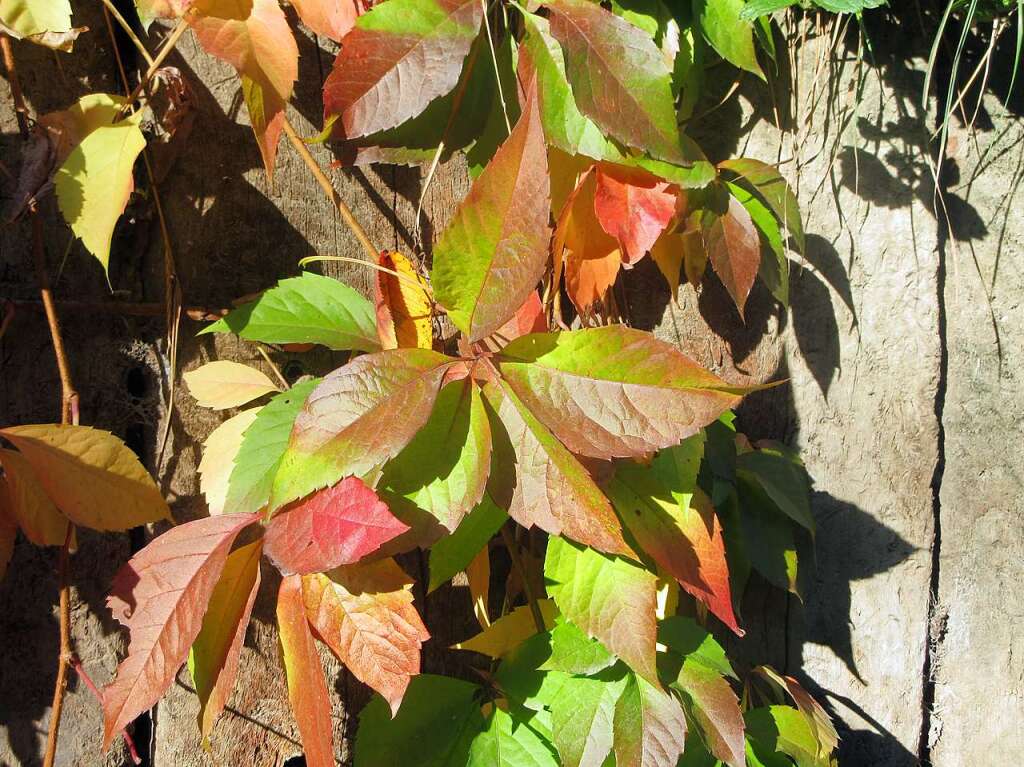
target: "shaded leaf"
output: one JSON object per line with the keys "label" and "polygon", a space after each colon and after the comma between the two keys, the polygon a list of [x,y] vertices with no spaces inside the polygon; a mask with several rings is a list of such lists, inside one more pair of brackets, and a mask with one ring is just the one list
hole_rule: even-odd
{"label": "shaded leaf", "polygon": [[693,0],[693,15],[698,20],[704,36],[714,49],[725,59],[738,68],[752,73],[764,80],[764,75],[758,63],[754,44],[752,23],[740,17],[745,5],[745,0]]}
{"label": "shaded leaf", "polygon": [[288,696],[301,738],[305,763],[310,767],[331,767],[335,765],[330,699],[322,665],[307,618],[303,594],[303,579],[295,575],[282,578],[278,594],[277,611],[281,655],[287,678]]}
{"label": "shaded leaf", "polygon": [[106,604],[116,619],[128,628],[130,637],[127,656],[120,664],[115,678],[103,691],[104,728],[103,747],[107,749],[115,735],[162,696],[187,658],[191,646],[200,632],[204,616],[233,542],[240,531],[257,520],[256,515],[233,515],[203,518],[171,528],[132,557],[115,576]]}
{"label": "shaded leaf", "polygon": [[288,444],[295,419],[309,395],[321,380],[313,379],[295,385],[289,390],[276,395],[264,407],[260,408],[252,424],[245,430],[229,476],[226,496],[223,506],[224,513],[253,512],[260,510],[268,503],[274,478]]}
{"label": "shaded leaf", "polygon": [[5,496],[9,519],[18,526],[29,541],[38,546],[63,546],[67,535],[68,519],[58,510],[37,479],[29,462],[20,453],[0,448],[0,464],[5,472],[0,482],[0,494]]}
{"label": "shaded leaf", "polygon": [[743,477],[760,485],[778,508],[794,521],[812,533],[816,529],[810,506],[810,484],[806,471],[798,460],[786,454],[783,450],[771,447],[745,452],[737,457],[737,472]]}
{"label": "shaded leaf", "polygon": [[461,767],[466,764],[472,741],[485,727],[479,704],[475,699],[479,690],[477,686],[461,680],[423,673],[412,680],[401,708],[392,720],[390,709],[382,698],[376,697],[362,710],[356,737],[354,767],[392,767],[396,765],[415,764],[419,767]]}
{"label": "shaded leaf", "polygon": [[244,4],[236,0],[195,0],[193,7],[196,12],[187,18],[200,44],[208,53],[230,63],[243,79],[243,92],[255,135],[266,167],[268,178],[272,178],[278,143],[284,120],[284,109],[291,95],[298,72],[298,49],[286,18],[276,0],[245,0]]}
{"label": "shaded leaf", "polygon": [[208,363],[194,370],[184,373],[183,377],[192,395],[199,405],[219,410],[240,406],[268,393],[279,391],[278,387],[263,372],[249,366],[227,360],[221,360]]}
{"label": "shaded leaf", "polygon": [[632,674],[627,678],[626,685],[616,704],[613,724],[616,767],[676,767],[677,762],[684,749],[687,727],[683,709],[674,697],[640,677]]}
{"label": "shaded leaf", "polygon": [[677,197],[667,183],[659,182],[648,174],[607,165],[599,165],[596,172],[595,214],[605,232],[616,239],[620,246],[624,262],[628,264],[635,264],[651,249],[676,212]]}
{"label": "shaded leaf", "polygon": [[262,408],[253,408],[244,411],[222,423],[209,435],[203,445],[202,457],[198,469],[200,476],[200,488],[206,498],[210,515],[223,513],[228,492],[229,482],[242,442],[244,433],[255,421]]}
{"label": "shaded leaf", "polygon": [[675,615],[666,618],[660,622],[658,630],[658,641],[666,646],[671,651],[680,655],[685,659],[690,659],[723,676],[739,680],[722,647],[707,630],[690,617]]}
{"label": "shaded leaf", "polygon": [[512,317],[492,335],[504,344],[523,335],[536,332],[544,332],[548,329],[548,325],[543,306],[538,292],[534,289]]}
{"label": "shaded leaf", "polygon": [[670,685],[684,694],[689,704],[693,717],[703,732],[709,749],[714,756],[732,767],[745,767],[743,718],[737,697],[724,677],[693,658],[687,658],[682,664],[676,681]]}
{"label": "shaded leaf", "polygon": [[544,570],[548,594],[552,597],[563,615],[590,636],[599,639],[604,646],[642,676],[655,683],[658,679],[655,666],[657,580],[654,574],[625,559],[608,556],[565,539],[553,536],[549,539]]}
{"label": "shaded leaf", "polygon": [[391,0],[376,6],[357,20],[355,26],[344,38],[342,48],[324,85],[324,115],[326,124],[334,117],[333,134],[335,138],[357,138],[395,127],[420,114],[430,102],[452,90],[458,81],[463,62],[480,28],[484,7],[476,0]]}
{"label": "shaded leaf", "polygon": [[748,212],[738,200],[729,195],[726,209],[719,215],[715,215],[705,233],[705,243],[710,262],[736,305],[742,318],[746,301],[758,273],[761,260],[760,243],[757,231]]}
{"label": "shaded leaf", "polygon": [[171,519],[169,509],[159,490],[136,456],[120,439],[108,432],[83,426],[26,425],[0,429],[0,433],[14,444],[31,466],[36,478],[61,512],[76,524],[98,530],[122,530],[162,519]]}
{"label": "shaded leaf", "polygon": [[474,342],[486,337],[508,321],[536,287],[547,263],[550,232],[548,225],[550,194],[546,151],[535,92],[531,87],[521,117],[510,135],[475,182],[436,246],[432,279],[437,301],[446,308],[453,323]]}
{"label": "shaded leaf", "polygon": [[7,500],[0,492],[0,581],[2,581],[5,575],[12,557],[18,529],[17,525],[7,507]]}
{"label": "shaded leaf", "polygon": [[64,113],[74,125],[77,140],[54,175],[54,185],[60,209],[64,219],[89,252],[98,259],[106,272],[109,264],[111,242],[116,224],[122,213],[134,188],[133,166],[146,143],[140,127],[141,113],[130,115],[115,124],[114,119],[125,102],[122,98],[105,94],[92,94],[79,100],[77,105]]}
{"label": "shaded leaf", "polygon": [[221,319],[205,327],[199,334],[232,332],[245,339],[277,344],[317,343],[336,350],[355,350],[372,352],[380,349],[372,305],[359,293],[338,280],[304,271],[300,276],[283,280],[256,299],[237,308]]}
{"label": "shaded leaf", "polygon": [[745,719],[748,734],[755,753],[767,748],[768,753],[780,752],[792,757],[799,767],[828,767],[835,763],[829,757],[829,753],[820,754],[818,741],[807,720],[797,709],[781,705],[773,705],[768,707],[753,709],[746,712]]}
{"label": "shaded leaf", "polygon": [[574,453],[600,458],[642,456],[660,448],[671,446],[690,436],[738,402],[742,389],[732,387],[696,364],[674,347],[647,333],[619,325],[524,336],[505,347],[496,359],[501,374],[529,410],[552,429],[561,442]]}
{"label": "shaded leaf", "polygon": [[264,538],[266,555],[284,575],[324,572],[339,566],[355,563],[407,529],[407,525],[395,518],[373,490],[356,477],[349,476],[337,483],[283,509],[269,521]]}
{"label": "shaded leaf", "polygon": [[590,638],[578,627],[570,621],[561,619],[551,631],[551,656],[539,667],[543,670],[552,670],[575,675],[593,675],[615,664],[616,659],[604,646],[600,641]]}
{"label": "shaded leaf", "polygon": [[397,349],[359,357],[328,375],[310,394],[295,419],[289,443],[273,481],[271,507],[276,508],[289,501],[302,497],[347,475],[360,475],[397,454],[426,422],[447,368],[455,360],[432,351],[421,349]]}
{"label": "shaded leaf", "polygon": [[485,629],[491,625],[488,609],[490,586],[490,564],[489,549],[485,546],[479,550],[466,568],[465,573],[474,613],[480,626]]}
{"label": "shaded leaf", "polygon": [[597,4],[581,0],[551,0],[544,4],[551,10],[550,33],[563,47],[567,75],[579,110],[592,119],[607,133],[629,145],[651,153],[655,157],[674,162],[684,162],[670,84],[670,72],[664,57],[647,34]]}
{"label": "shaded leaf", "polygon": [[449,531],[455,530],[465,515],[479,503],[484,493],[491,462],[491,432],[478,387],[468,378],[445,385],[438,395],[429,419],[397,456],[385,465],[377,485],[398,515],[415,528],[420,527],[420,518],[425,514]]}
{"label": "shaded leaf", "polygon": [[[527,604],[514,609],[494,622],[480,633],[471,638],[453,645],[453,649],[477,652],[495,659],[501,658],[530,637],[538,633],[531,609]],[[558,612],[554,602],[549,599],[540,599],[537,604],[546,625],[553,625]]]}
{"label": "shaded leaf", "polygon": [[317,34],[338,42],[350,31],[359,15],[359,11],[356,0],[291,0],[291,4],[295,9],[304,24]]}
{"label": "shaded leaf", "polygon": [[398,252],[382,252],[377,260],[379,265],[401,274],[402,278],[378,270],[376,277],[376,312],[378,333],[382,349],[403,348],[433,348],[432,304],[427,284],[407,258]]}
{"label": "shaded leaf", "polygon": [[799,206],[796,196],[778,169],[766,163],[749,158],[736,158],[721,162],[718,167],[736,174],[743,181],[750,185],[772,210],[784,228],[790,232],[800,252],[805,250],[805,240]]}
{"label": "shaded leaf", "polygon": [[551,725],[553,742],[558,751],[563,767],[600,767],[612,748],[615,704],[624,686],[625,679],[576,677],[565,677],[551,703]]}
{"label": "shaded leaf", "polygon": [[207,744],[217,719],[230,699],[237,673],[240,653],[260,582],[260,559],[263,542],[258,540],[239,548],[229,554],[210,598],[201,629],[192,646],[189,658],[189,667],[200,705],[198,721],[203,741]]}
{"label": "shaded leaf", "polygon": [[449,580],[457,573],[466,569],[474,557],[498,531],[508,518],[506,512],[495,504],[489,495],[485,494],[480,502],[461,522],[452,534],[442,538],[430,547],[429,556],[429,580],[428,593]]}
{"label": "shaded leaf", "polygon": [[818,746],[817,753],[817,760],[826,760],[839,743],[839,737],[829,715],[817,700],[807,692],[801,684],[791,676],[780,674],[767,666],[761,666],[754,670],[787,692],[797,706]]}
{"label": "shaded leaf", "polygon": [[559,763],[551,746],[526,723],[517,721],[505,711],[495,706],[487,720],[484,731],[473,739],[466,767],[558,767]]}
{"label": "shaded leaf", "polygon": [[316,633],[355,677],[381,694],[391,707],[392,714],[397,712],[410,680],[420,672],[420,645],[430,637],[413,604],[412,581],[391,558],[336,568],[328,573],[311,574],[303,577],[303,595],[307,616]]}
{"label": "shaded leaf", "polygon": [[492,412],[492,434],[494,455],[492,480],[488,489],[496,503],[506,508],[510,516],[526,528],[536,526],[553,535],[563,534],[603,551],[633,555],[623,538],[620,524],[607,500],[584,467],[529,410],[509,388],[492,384],[483,390]]}
{"label": "shaded leaf", "polygon": [[757,545],[746,545],[745,552],[751,564],[769,583],[799,596],[798,576],[799,572],[798,553],[792,524],[777,508],[774,503],[759,485],[741,479],[738,484],[741,525],[744,541],[756,541]]}

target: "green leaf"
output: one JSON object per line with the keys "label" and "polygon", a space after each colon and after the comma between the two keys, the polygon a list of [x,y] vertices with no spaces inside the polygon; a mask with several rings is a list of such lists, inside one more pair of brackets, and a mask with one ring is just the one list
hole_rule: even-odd
{"label": "green leaf", "polygon": [[764,80],[765,78],[757,59],[754,44],[752,23],[740,17],[745,5],[744,0],[693,0],[693,12],[705,37],[714,49],[725,59],[736,67],[754,74]]}
{"label": "green leaf", "polygon": [[632,550],[622,537],[621,525],[609,502],[581,463],[533,414],[505,384],[485,386],[484,393],[491,417],[494,458],[491,479],[488,490],[497,504],[507,509],[510,516],[526,528],[536,526],[553,535],[563,534],[602,551],[632,556]]}
{"label": "green leaf", "polygon": [[646,33],[597,4],[583,0],[551,0],[544,4],[551,10],[550,33],[561,44],[565,57],[565,68],[578,109],[593,120],[603,131],[628,145],[670,162],[684,162],[670,84],[671,73],[666,59]]}
{"label": "green leaf", "polygon": [[656,622],[657,578],[653,573],[625,559],[608,556],[565,539],[553,536],[549,538],[544,570],[548,594],[553,598],[563,615],[590,636],[599,639],[604,646],[637,672],[655,684],[658,678],[655,662],[657,626]]}
{"label": "green leaf", "polygon": [[469,378],[444,385],[438,395],[429,419],[400,453],[384,466],[377,487],[396,516],[416,528],[425,514],[451,532],[455,530],[465,515],[478,504],[483,496],[490,466],[491,454],[491,438],[489,422],[482,403],[479,389]]}
{"label": "green leaf", "polygon": [[71,51],[74,41],[85,28],[72,28],[71,23],[72,10],[68,0],[0,0],[0,31],[16,39],[24,39],[56,50]]}
{"label": "green leaf", "polygon": [[789,303],[789,262],[787,258],[779,224],[773,213],[761,200],[746,189],[733,183],[726,182],[732,196],[740,202],[747,211],[761,235],[762,251],[768,250],[768,256],[762,254],[758,274],[774,297],[787,308]]}
{"label": "green leaf", "polygon": [[616,659],[604,646],[600,641],[589,637],[573,623],[560,618],[551,633],[551,655],[540,668],[544,670],[552,670],[575,675],[593,675],[615,664]]}
{"label": "green leaf", "polygon": [[734,173],[757,193],[772,210],[782,225],[793,236],[798,252],[804,252],[806,246],[799,206],[796,196],[785,179],[776,168],[766,163],[748,158],[737,158],[719,163],[719,168]]}
{"label": "green leaf", "polygon": [[421,674],[413,677],[396,716],[392,720],[390,706],[377,694],[361,712],[355,744],[354,767],[392,767],[396,765],[415,764],[419,767],[465,767],[473,740],[484,730],[485,724],[476,698],[479,687],[461,680],[428,674]]}
{"label": "green leaf", "polygon": [[245,431],[228,480],[227,494],[224,503],[224,513],[256,512],[263,508],[269,501],[274,478],[288,444],[294,421],[309,395],[319,383],[321,379],[313,379],[295,385],[288,391],[275,395],[268,404],[260,409],[253,422]]}
{"label": "green leaf", "polygon": [[362,474],[396,455],[427,421],[445,373],[454,359],[430,350],[406,348],[390,350],[358,357],[327,376],[311,394],[296,418],[288,446],[273,482],[271,509],[331,484],[345,476]]}
{"label": "green leaf", "polygon": [[475,737],[472,743],[466,767],[558,767],[558,761],[554,750],[527,724],[516,720],[500,708],[494,707],[483,732]]}
{"label": "green leaf", "polygon": [[613,742],[613,725],[616,702],[625,684],[625,677],[618,678],[606,672],[599,678],[569,676],[565,678],[561,687],[551,703],[551,720],[553,740],[561,760],[562,767],[600,767],[611,750]]}
{"label": "green leaf", "polygon": [[495,359],[502,375],[524,404],[574,453],[605,459],[615,457],[638,457],[675,444],[696,432],[738,402],[743,389],[732,387],[695,363],[674,347],[644,332],[618,325],[580,330],[526,335],[507,345]]}
{"label": "green leaf", "polygon": [[245,339],[277,344],[304,343],[317,343],[335,350],[356,350],[370,352],[380,350],[373,305],[359,293],[338,280],[308,272],[296,277],[283,280],[256,299],[237,308],[221,319],[207,326],[200,333],[234,333]]}
{"label": "green leaf", "polygon": [[550,192],[546,148],[535,91],[531,88],[521,116],[513,131],[475,182],[435,247],[432,282],[437,300],[447,310],[452,321],[474,343],[501,327],[515,312],[537,286],[548,261]]}
{"label": "green leaf", "polygon": [[677,679],[670,686],[683,693],[689,705],[692,716],[703,731],[707,745],[712,754],[732,767],[744,767],[744,724],[737,696],[723,676],[695,659],[689,658],[683,662]]}
{"label": "green leaf", "polygon": [[767,748],[768,752],[780,752],[792,757],[799,767],[827,767],[832,762],[827,754],[819,757],[819,745],[804,716],[796,709],[788,706],[773,705],[768,707],[749,710],[745,715],[745,720],[748,734],[755,753]]}
{"label": "green leaf", "polygon": [[428,593],[433,591],[468,566],[476,555],[498,531],[508,518],[507,513],[496,505],[486,493],[479,504],[468,514],[451,534],[442,538],[431,546],[429,552],[429,580]]}
{"label": "green leaf", "polygon": [[810,506],[810,484],[806,471],[799,462],[779,449],[773,448],[762,448],[745,453],[737,457],[737,471],[742,477],[760,485],[781,511],[813,534],[815,529],[815,525]]}
{"label": "green leaf", "polygon": [[738,486],[742,530],[745,541],[752,542],[744,548],[752,566],[770,583],[781,589],[787,590],[799,596],[798,571],[798,555],[792,523],[780,513],[775,505],[760,486],[741,479]]}
{"label": "green leaf", "polygon": [[812,0],[815,5],[833,13],[848,13],[858,15],[865,10],[880,7],[887,5],[887,0]]}
{"label": "green leaf", "polygon": [[616,765],[642,767],[675,767],[684,749],[687,725],[683,709],[675,698],[660,688],[631,673],[616,705],[614,717],[614,747]]}
{"label": "green leaf", "polygon": [[140,127],[142,112],[136,113],[114,125],[114,117],[124,102],[123,98],[100,94],[93,94],[80,100],[78,105],[83,119],[93,127],[72,150],[54,176],[54,184],[60,209],[65,220],[89,252],[98,259],[106,272],[108,271],[111,243],[115,227],[134,188],[133,169],[135,161],[146,143]]}
{"label": "green leaf", "polygon": [[740,19],[747,21],[751,21],[797,4],[800,0],[747,0],[744,8],[740,13]]}
{"label": "green leaf", "polygon": [[551,656],[551,635],[549,631],[531,637],[504,656],[495,673],[494,679],[495,683],[508,699],[518,705],[534,711],[541,711],[546,706],[552,705],[562,685],[570,675],[561,672],[541,669]]}
{"label": "green leaf", "polygon": [[691,618],[677,615],[668,617],[660,622],[658,630],[658,641],[666,646],[670,651],[680,654],[683,658],[692,660],[722,675],[739,680],[726,655],[724,649],[710,633]]}

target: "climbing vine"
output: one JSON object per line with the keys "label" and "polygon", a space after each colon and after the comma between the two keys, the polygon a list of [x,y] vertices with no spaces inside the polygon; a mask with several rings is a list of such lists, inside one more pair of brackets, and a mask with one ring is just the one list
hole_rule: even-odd
{"label": "climbing vine", "polygon": [[[107,606],[129,635],[128,652],[102,695],[104,748],[161,698],[186,663],[200,703],[198,727],[207,744],[233,689],[245,633],[265,566],[280,572],[276,617],[289,695],[308,765],[334,765],[330,702],[318,641],[377,694],[359,716],[355,765],[812,765],[832,765],[838,736],[823,708],[793,679],[765,666],[743,668],[728,659],[716,636],[744,634],[739,606],[752,573],[794,594],[813,534],[809,479],[797,455],[781,444],[749,441],[731,412],[753,389],[724,381],[650,333],[632,328],[616,288],[640,260],[651,257],[673,293],[714,271],[742,316],[755,279],[782,305],[788,302],[789,252],[805,247],[797,199],[777,168],[747,157],[712,164],[687,133],[706,82],[722,72],[765,80],[776,64],[771,14],[787,2],[591,0],[291,0],[302,24],[341,46],[323,90],[324,126],[318,137],[299,137],[286,115],[299,67],[294,34],[278,0],[137,0],[134,20],[104,0],[107,24],[125,31],[147,65],[133,86],[120,62],[124,94],[91,93],[62,111],[30,116],[18,89],[10,36],[69,52],[86,41],[67,0],[3,0],[0,9],[7,74],[26,141],[12,216],[32,216],[39,251],[39,199],[52,192],[70,230],[106,271],[114,232],[142,172],[156,190],[147,146],[192,126],[186,79],[163,63],[185,33],[235,68],[268,179],[284,133],[359,241],[364,258],[338,257],[375,270],[373,298],[309,270],[270,287],[202,329],[297,352],[319,345],[352,355],[339,369],[292,383],[230,360],[213,361],[182,376],[200,406],[235,412],[205,440],[199,473],[210,516],[172,526],[131,558],[111,584]],[[74,550],[76,526],[115,532],[171,518],[170,509],[141,463],[116,436],[78,423],[75,389],[64,376],[64,423],[4,427],[0,552],[5,564],[18,529],[35,545]],[[344,164],[423,164],[428,186],[439,163],[463,152],[473,184],[434,246],[407,253],[377,250],[305,145],[328,141]],[[472,681],[421,673],[421,647],[431,639],[413,601],[412,580],[394,557],[416,549],[428,551],[429,591],[464,576],[481,631],[453,646],[477,672]],[[63,640],[47,762],[52,765],[71,647]],[[168,334],[175,339],[182,305],[166,241]],[[507,581],[493,588],[490,561],[499,555],[511,564]],[[65,361],[56,312],[47,303],[58,360]],[[154,18],[175,24],[152,52]],[[829,1],[826,10],[855,13],[871,5]],[[36,259],[44,301],[49,300],[45,258]]]}

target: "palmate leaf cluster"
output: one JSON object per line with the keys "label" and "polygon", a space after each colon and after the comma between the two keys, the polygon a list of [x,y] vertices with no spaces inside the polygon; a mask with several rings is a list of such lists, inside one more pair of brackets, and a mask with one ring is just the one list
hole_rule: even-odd
{"label": "palmate leaf cluster", "polygon": [[[783,445],[751,442],[736,430],[731,411],[750,390],[723,380],[651,334],[627,327],[610,291],[623,272],[650,254],[675,292],[682,277],[699,285],[709,262],[741,313],[757,275],[780,302],[788,301],[788,248],[803,249],[804,237],[795,196],[777,169],[750,157],[711,163],[686,133],[711,67],[722,62],[762,79],[775,54],[768,20],[750,20],[743,0],[700,0],[681,6],[655,0],[480,3],[476,0],[383,0],[368,8],[341,0],[293,2],[304,24],[342,45],[324,89],[324,139],[349,163],[432,163],[464,151],[474,184],[433,249],[431,268],[400,253],[380,253],[373,302],[336,280],[309,273],[283,281],[203,330],[290,349],[321,345],[353,355],[337,370],[287,386],[248,366],[221,359],[184,374],[198,403],[218,410],[246,406],[209,435],[199,469],[211,516],[173,527],[132,558],[113,583],[107,606],[131,635],[127,655],[104,693],[105,743],[162,696],[187,661],[200,700],[199,729],[208,740],[233,688],[264,559],[281,573],[277,618],[290,698],[309,765],[333,764],[330,698],[316,646],[320,641],[378,695],[360,716],[355,764],[502,765],[828,765],[837,740],[827,716],[796,681],[766,668],[739,674],[708,629],[742,635],[741,596],[752,573],[797,594],[813,530],[807,473]],[[269,175],[298,68],[294,36],[276,0],[184,2],[139,2],[141,17],[184,17],[202,47],[234,65]],[[106,265],[112,231],[132,188],[131,167],[143,133],[124,102],[99,93],[50,118],[69,153],[54,173],[61,210],[86,247]],[[393,557],[416,548],[429,549],[430,591],[464,571],[483,632],[457,645],[481,671],[475,683],[420,673],[420,647],[431,638],[413,601],[412,581]],[[492,548],[519,564],[494,616],[488,578]],[[122,146],[102,179],[90,172],[89,154]],[[433,333],[441,314],[459,331],[446,342]],[[32,450],[8,435],[31,463]]]}

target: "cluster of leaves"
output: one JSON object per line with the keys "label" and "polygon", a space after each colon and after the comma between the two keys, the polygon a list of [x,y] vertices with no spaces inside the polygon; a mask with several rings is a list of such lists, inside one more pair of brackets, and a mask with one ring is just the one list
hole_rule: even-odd
{"label": "cluster of leaves", "polygon": [[[836,738],[825,714],[795,681],[763,668],[741,681],[705,627],[712,617],[740,636],[740,598],[752,570],[782,588],[798,591],[798,552],[813,532],[807,475],[794,455],[774,443],[753,445],[735,430],[731,410],[750,389],[731,386],[655,336],[620,324],[610,289],[622,271],[650,254],[675,290],[682,275],[699,284],[709,262],[742,312],[756,275],[785,303],[788,283],[787,246],[804,247],[796,199],[777,169],[749,158],[711,164],[684,132],[709,68],[720,59],[759,77],[774,54],[769,22],[747,20],[743,0],[698,0],[681,8],[656,0],[481,3],[477,0],[384,0],[368,10],[348,0],[292,0],[305,25],[342,45],[324,89],[325,131],[346,162],[435,162],[464,149],[475,183],[435,247],[430,274],[400,253],[380,254],[374,303],[338,281],[308,273],[285,281],[205,329],[268,344],[325,346],[354,353],[347,365],[283,389],[260,371],[229,361],[214,361],[184,376],[199,403],[220,410],[269,399],[226,420],[207,440],[199,473],[212,516],[173,527],[133,557],[115,579],[107,605],[131,635],[127,656],[103,694],[105,742],[160,698],[187,661],[200,699],[199,727],[206,740],[230,696],[265,556],[282,576],[276,607],[289,695],[310,766],[334,764],[329,695],[315,642],[321,641],[360,679],[380,694],[361,715],[356,764],[428,764],[588,765],[763,764],[829,765]],[[67,146],[50,164],[61,210],[86,247],[106,265],[113,229],[132,189],[132,164],[146,142],[133,103],[95,93],[70,109],[40,120],[48,148]],[[295,40],[277,0],[136,0],[142,20],[181,17],[205,49],[236,67],[255,134],[270,175],[298,67]],[[483,632],[456,647],[492,657],[481,668],[484,685],[419,674],[421,645],[430,637],[413,604],[412,582],[392,557],[415,548],[430,548],[430,590],[465,571]],[[498,532],[519,572],[492,624],[489,609],[489,553]],[[72,452],[79,428],[46,426],[47,458]],[[42,489],[71,520],[77,506],[52,494],[47,466],[31,464]],[[159,494],[150,509],[104,524],[138,524],[168,515]],[[30,464],[36,444],[10,428],[4,432]],[[517,536],[511,521],[549,534],[542,557],[533,535]],[[433,330],[442,313],[459,338],[437,339]],[[564,292],[578,316],[568,325],[562,317]],[[24,529],[25,500],[11,504]]]}

